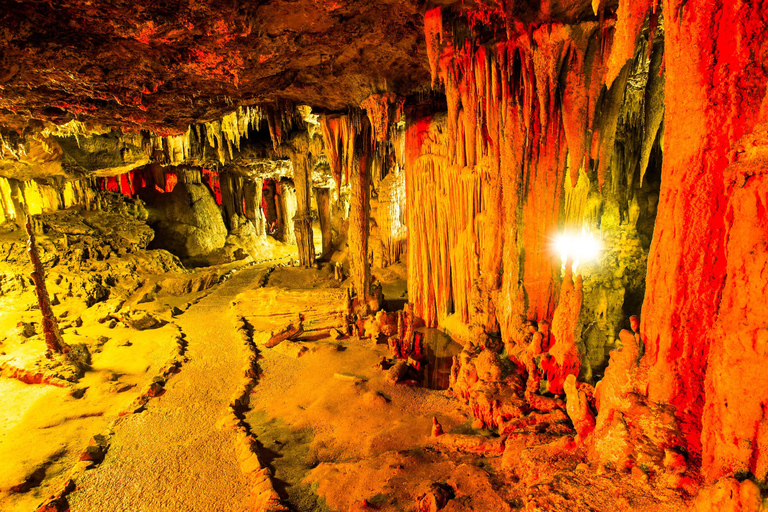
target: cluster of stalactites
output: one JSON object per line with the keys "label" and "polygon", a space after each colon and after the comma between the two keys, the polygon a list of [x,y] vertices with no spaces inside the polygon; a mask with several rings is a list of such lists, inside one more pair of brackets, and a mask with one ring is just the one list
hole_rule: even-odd
{"label": "cluster of stalactites", "polygon": [[361,104],[361,109],[342,115],[327,115],[320,118],[325,154],[338,190],[350,182],[351,170],[363,160],[370,173],[374,189],[385,178],[392,168],[404,163],[404,126],[403,119],[404,99],[392,93],[373,94]]}
{"label": "cluster of stalactites", "polygon": [[[457,45],[443,29],[440,10],[429,11],[424,21],[430,67],[444,89],[448,108],[442,149],[425,122],[412,124],[407,142],[408,201],[409,231],[429,233],[430,243],[409,242],[409,285],[409,295],[429,325],[455,311],[464,320],[483,323],[483,319],[469,319],[472,309],[469,303],[480,275],[486,299],[503,290],[504,295],[525,296],[525,315],[539,320],[550,319],[556,302],[559,261],[547,246],[548,238],[561,222],[566,178],[575,187],[581,176],[596,172],[600,187],[608,180],[617,128],[631,66],[625,63],[638,53],[640,32],[647,18],[652,25],[658,13],[652,0],[633,3],[622,0],[616,19],[567,25],[556,23],[506,32],[508,38],[491,46],[476,45],[470,38]],[[466,217],[455,227],[456,211],[419,195],[441,190],[442,178],[449,179],[444,196],[452,204],[467,204]],[[514,315],[498,303],[494,311],[503,331],[505,319]]]}
{"label": "cluster of stalactites", "polygon": [[37,143],[44,153],[57,157],[57,145],[51,142],[51,137],[75,137],[79,146],[80,138],[96,134],[107,133],[109,129],[99,126],[89,126],[82,122],[76,120],[72,120],[66,123],[59,125],[48,123],[41,129],[31,133],[24,133],[20,134],[13,131],[4,133],[0,130],[0,160],[13,160],[18,161],[23,160],[30,156],[35,150],[30,147],[31,143]]}
{"label": "cluster of stalactites", "polygon": [[260,123],[265,117],[264,111],[258,107],[241,107],[226,115],[220,120],[200,124],[190,125],[185,133],[174,136],[152,136],[147,150],[152,157],[157,150],[166,156],[167,164],[176,165],[184,163],[192,157],[193,148],[207,145],[216,150],[219,161],[223,164],[228,158],[233,160],[235,151],[239,151],[241,138],[247,138],[251,130],[258,130]]}
{"label": "cluster of stalactites", "polygon": [[203,158],[202,152],[207,146],[216,152],[216,157],[221,164],[233,159],[240,150],[242,139],[248,138],[251,133],[259,130],[262,123],[266,121],[275,153],[277,152],[287,134],[291,133],[298,124],[303,122],[302,118],[304,114],[291,103],[276,103],[257,106],[247,106],[241,107],[215,121],[190,125],[185,133],[173,136],[150,136],[146,151],[151,157],[155,157],[159,151],[164,164],[179,165],[195,158]]}
{"label": "cluster of stalactites", "polygon": [[384,93],[382,94],[374,94],[370,96],[360,104],[360,108],[366,110],[372,131],[371,135],[374,142],[381,143],[388,142],[391,123],[399,121],[402,117],[403,112],[404,100],[393,93]]}
{"label": "cluster of stalactites", "polygon": [[352,168],[355,163],[355,149],[356,136],[361,128],[361,119],[359,115],[325,116],[321,118],[321,125],[326,156],[339,192],[341,186],[349,182]]}
{"label": "cluster of stalactites", "polygon": [[[549,124],[562,122],[570,158],[571,180],[575,186],[579,170],[587,171],[588,157],[598,163],[601,186],[605,179],[610,160],[616,120],[626,84],[628,70],[626,65],[637,53],[643,27],[648,26],[648,39],[653,42],[661,14],[657,0],[622,0],[614,20],[566,25],[554,23],[536,28],[519,26],[507,27],[508,38],[489,47],[477,47],[471,39],[464,39],[460,47],[443,30],[443,17],[439,7],[425,14],[425,34],[433,81],[444,86],[450,112],[449,129],[455,130],[456,139],[463,139],[465,148],[452,147],[451,154],[457,162],[472,166],[500,142],[505,125],[522,120],[528,127],[533,120],[537,123],[527,140],[546,132]],[[604,5],[596,1],[593,8],[603,16]],[[647,60],[651,59],[652,43],[647,46]],[[474,23],[478,22],[470,11],[466,14]],[[509,114],[517,114],[517,119],[510,118]]]}

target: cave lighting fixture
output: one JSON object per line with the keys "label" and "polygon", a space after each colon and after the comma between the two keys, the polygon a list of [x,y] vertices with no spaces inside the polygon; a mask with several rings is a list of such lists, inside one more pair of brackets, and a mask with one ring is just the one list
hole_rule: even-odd
{"label": "cave lighting fixture", "polygon": [[555,249],[561,258],[564,271],[567,262],[571,259],[573,263],[572,270],[575,273],[579,264],[589,263],[598,260],[602,248],[601,239],[584,228],[579,234],[574,233],[564,232],[556,236],[554,242]]}

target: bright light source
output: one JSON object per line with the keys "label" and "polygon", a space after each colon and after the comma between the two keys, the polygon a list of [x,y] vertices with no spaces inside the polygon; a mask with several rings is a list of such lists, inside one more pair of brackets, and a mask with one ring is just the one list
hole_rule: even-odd
{"label": "bright light source", "polygon": [[599,256],[601,249],[600,240],[591,233],[587,233],[585,229],[579,234],[567,233],[563,233],[557,236],[555,240],[555,248],[561,257],[564,266],[569,259],[573,260],[573,270],[575,273],[578,264],[596,260]]}

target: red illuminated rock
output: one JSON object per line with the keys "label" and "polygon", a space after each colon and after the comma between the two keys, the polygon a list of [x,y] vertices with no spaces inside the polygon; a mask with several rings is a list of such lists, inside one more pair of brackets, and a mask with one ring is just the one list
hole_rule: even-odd
{"label": "red illuminated rock", "polygon": [[585,392],[577,389],[575,376],[571,374],[566,377],[564,384],[564,389],[567,399],[567,413],[573,424],[579,437],[583,440],[594,430],[595,424],[595,420],[594,413],[590,410],[588,397]]}

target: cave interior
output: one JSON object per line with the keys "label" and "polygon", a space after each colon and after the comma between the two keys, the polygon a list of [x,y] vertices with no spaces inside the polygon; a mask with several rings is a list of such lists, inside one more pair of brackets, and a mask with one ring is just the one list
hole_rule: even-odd
{"label": "cave interior", "polygon": [[4,511],[418,511],[768,511],[768,21],[768,2],[761,0],[157,0],[6,0],[0,9],[0,507]]}

